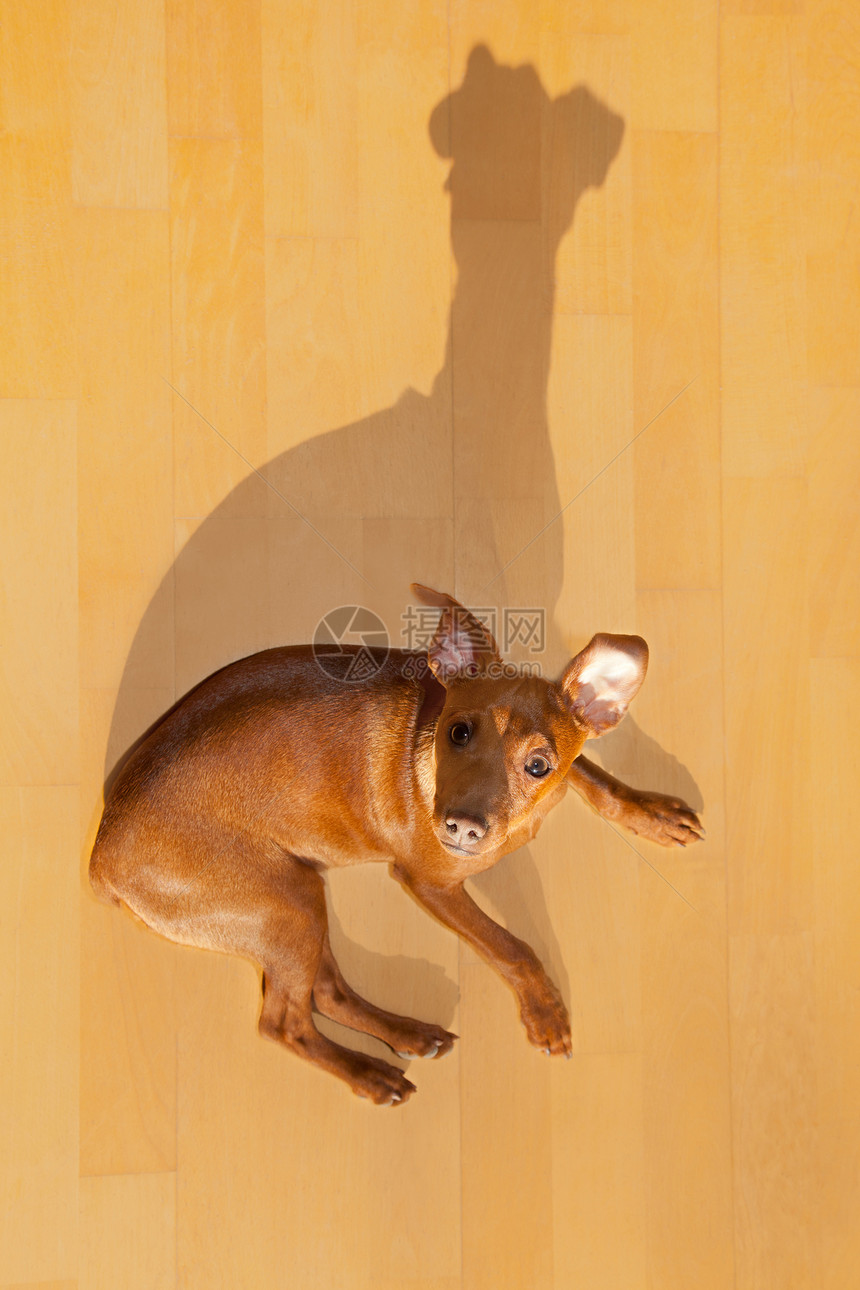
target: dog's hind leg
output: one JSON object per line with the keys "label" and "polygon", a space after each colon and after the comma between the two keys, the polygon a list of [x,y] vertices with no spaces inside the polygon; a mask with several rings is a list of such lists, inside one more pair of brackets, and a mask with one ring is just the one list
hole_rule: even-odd
{"label": "dog's hind leg", "polygon": [[385,1062],[340,1046],[319,1032],[312,1017],[313,990],[327,941],[327,920],[323,879],[314,869],[287,856],[278,884],[285,896],[262,911],[255,932],[256,947],[253,955],[263,968],[263,1004],[259,1022],[260,1034],[279,1041],[296,1054],[344,1080],[356,1094],[382,1106],[405,1101],[415,1089],[399,1070]]}
{"label": "dog's hind leg", "polygon": [[379,1008],[360,997],[345,981],[331,951],[328,935],[326,935],[313,988],[313,1005],[319,1013],[345,1026],[379,1038],[401,1057],[438,1057],[450,1051],[457,1036],[438,1026],[397,1015]]}

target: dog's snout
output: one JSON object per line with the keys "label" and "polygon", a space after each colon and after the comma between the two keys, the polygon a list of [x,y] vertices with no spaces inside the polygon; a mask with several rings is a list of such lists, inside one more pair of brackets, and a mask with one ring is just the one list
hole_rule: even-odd
{"label": "dog's snout", "polygon": [[444,821],[447,840],[457,846],[466,849],[470,849],[483,840],[489,830],[489,822],[483,819],[456,811],[448,811],[445,815]]}

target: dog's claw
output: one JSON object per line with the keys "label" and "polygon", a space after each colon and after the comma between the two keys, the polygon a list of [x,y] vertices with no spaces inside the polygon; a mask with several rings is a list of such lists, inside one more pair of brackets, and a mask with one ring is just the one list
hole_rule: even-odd
{"label": "dog's claw", "polygon": [[[397,1056],[403,1060],[409,1061],[419,1058],[432,1059],[444,1055],[451,1050],[458,1036],[439,1027],[419,1027],[419,1023],[415,1023],[416,1031],[414,1039],[410,1036],[406,1036],[409,1047],[405,1049],[397,1049],[392,1045],[393,1050]],[[427,1034],[431,1029],[433,1033]]]}
{"label": "dog's claw", "polygon": [[396,1051],[397,1056],[404,1060],[411,1060],[418,1056],[427,1059],[432,1059],[436,1057],[440,1050],[441,1046],[441,1042],[436,1042],[430,1050],[422,1054],[409,1053],[409,1052]]}

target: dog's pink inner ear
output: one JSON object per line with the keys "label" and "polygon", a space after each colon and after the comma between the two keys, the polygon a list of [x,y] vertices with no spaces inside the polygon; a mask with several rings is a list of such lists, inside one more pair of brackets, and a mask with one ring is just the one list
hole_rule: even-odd
{"label": "dog's pink inner ear", "polygon": [[586,727],[590,736],[600,735],[620,722],[644,680],[648,662],[647,645],[641,637],[603,634],[595,636],[586,648],[570,662],[559,683],[579,722]]}
{"label": "dog's pink inner ear", "polygon": [[443,609],[437,630],[428,650],[428,660],[430,668],[439,681],[445,684],[456,677],[476,676],[486,669],[487,663],[493,660],[499,661],[494,641],[478,619],[457,603]]}

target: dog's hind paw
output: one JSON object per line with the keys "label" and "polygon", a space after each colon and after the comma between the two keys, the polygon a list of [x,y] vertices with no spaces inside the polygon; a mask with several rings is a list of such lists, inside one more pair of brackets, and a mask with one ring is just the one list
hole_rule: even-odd
{"label": "dog's hind paw", "polygon": [[354,1072],[350,1081],[353,1091],[358,1097],[369,1100],[379,1106],[396,1106],[406,1102],[416,1088],[399,1070],[377,1059],[367,1057],[356,1059]]}
{"label": "dog's hind paw", "polygon": [[405,1060],[416,1058],[432,1059],[443,1056],[451,1050],[458,1036],[437,1026],[419,1022],[411,1022],[409,1030],[404,1032],[394,1047],[397,1056]]}

